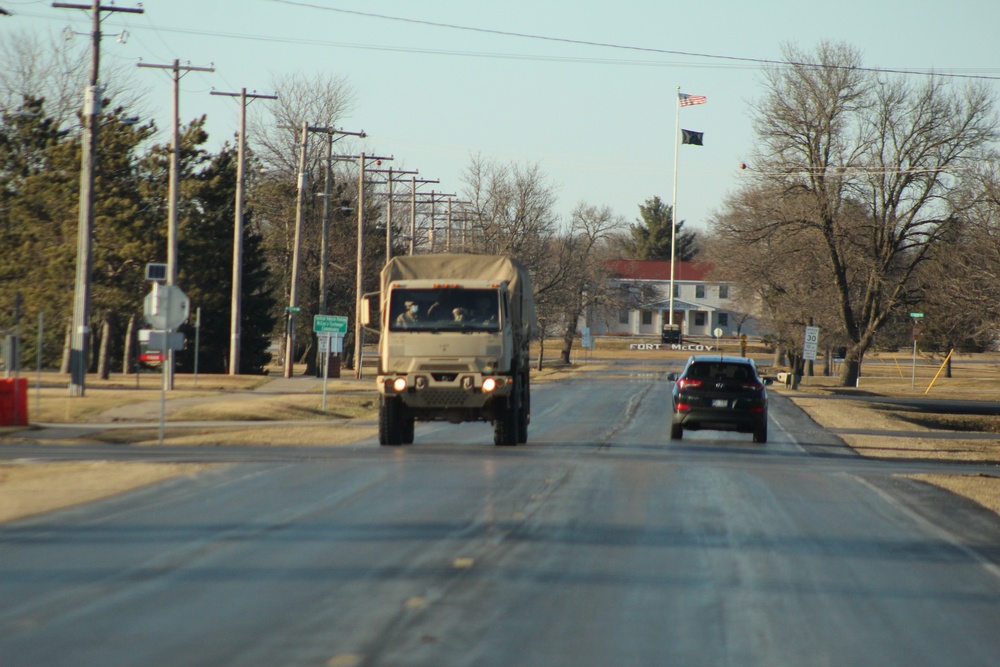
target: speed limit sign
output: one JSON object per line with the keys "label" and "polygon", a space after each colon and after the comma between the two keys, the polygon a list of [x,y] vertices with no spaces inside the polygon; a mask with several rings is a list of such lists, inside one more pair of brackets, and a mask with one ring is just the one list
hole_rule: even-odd
{"label": "speed limit sign", "polygon": [[817,357],[818,344],[820,328],[818,327],[807,326],[805,330],[805,337],[803,351],[803,359],[808,360],[815,361]]}

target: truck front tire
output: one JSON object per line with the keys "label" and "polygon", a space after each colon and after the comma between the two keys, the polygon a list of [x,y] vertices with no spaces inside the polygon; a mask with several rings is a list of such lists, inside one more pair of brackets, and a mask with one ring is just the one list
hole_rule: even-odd
{"label": "truck front tire", "polygon": [[530,411],[529,375],[525,373],[522,378],[519,386],[520,394],[520,399],[518,407],[517,428],[517,440],[518,444],[523,444],[528,442],[528,430]]}
{"label": "truck front tire", "polygon": [[507,398],[497,401],[494,414],[494,446],[516,446],[518,442],[519,423],[520,419],[519,415],[521,411],[518,399],[517,386]]}
{"label": "truck front tire", "polygon": [[397,446],[404,443],[406,432],[403,412],[404,408],[399,398],[381,396],[379,404],[379,445]]}

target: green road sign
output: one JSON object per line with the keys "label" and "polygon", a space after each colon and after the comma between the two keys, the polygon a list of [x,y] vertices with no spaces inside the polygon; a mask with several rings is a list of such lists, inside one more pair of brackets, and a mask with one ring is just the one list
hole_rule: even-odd
{"label": "green road sign", "polygon": [[288,306],[290,307],[285,307],[285,311],[291,313],[297,313],[301,311],[301,307],[296,306],[294,307]]}
{"label": "green road sign", "polygon": [[924,317],[924,313],[918,312],[912,312],[908,315],[912,318],[922,318]]}
{"label": "green road sign", "polygon": [[346,334],[348,326],[348,319],[346,316],[326,315],[314,315],[314,325],[313,330],[317,333],[333,333]]}

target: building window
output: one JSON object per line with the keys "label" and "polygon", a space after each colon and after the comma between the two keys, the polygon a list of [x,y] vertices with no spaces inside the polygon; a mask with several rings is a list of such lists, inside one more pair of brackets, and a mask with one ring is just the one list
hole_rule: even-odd
{"label": "building window", "polygon": [[694,315],[694,325],[701,327],[705,326],[705,312],[696,312]]}
{"label": "building window", "polygon": [[723,284],[719,286],[719,299],[722,300],[729,299],[729,285]]}
{"label": "building window", "polygon": [[679,298],[680,296],[680,285],[676,283],[675,282],[673,290],[673,294],[674,298]]}
{"label": "building window", "polygon": [[624,309],[619,311],[618,320],[620,324],[629,324],[629,311]]}
{"label": "building window", "polygon": [[651,325],[653,322],[653,311],[643,310],[645,311],[641,311],[641,325]]}
{"label": "building window", "polygon": [[718,325],[721,327],[728,327],[729,324],[728,319],[728,313],[718,313]]}
{"label": "building window", "polygon": [[696,285],[696,298],[704,299],[706,295],[706,289],[704,285]]}

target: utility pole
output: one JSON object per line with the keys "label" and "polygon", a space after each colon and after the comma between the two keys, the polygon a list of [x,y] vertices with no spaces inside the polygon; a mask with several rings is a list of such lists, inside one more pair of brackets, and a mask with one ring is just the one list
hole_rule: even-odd
{"label": "utility pole", "polygon": [[401,170],[390,167],[387,169],[369,169],[367,173],[383,173],[387,174],[387,178],[385,182],[388,186],[388,190],[386,220],[386,246],[385,255],[387,263],[392,256],[392,234],[393,204],[394,200],[393,193],[393,184],[397,179],[394,177],[410,174],[419,174],[419,171],[413,170]]}
{"label": "utility pole", "polygon": [[355,288],[356,292],[354,339],[355,348],[353,360],[356,378],[362,378],[363,328],[360,315],[363,289],[365,201],[365,190],[366,160],[373,160],[377,162],[394,160],[393,156],[373,156],[361,153],[357,155],[339,155],[330,157],[336,160],[358,160],[359,164],[358,184],[356,280]]}
{"label": "utility pole", "polygon": [[430,226],[428,238],[430,252],[434,254],[435,248],[435,203],[446,201],[449,198],[457,196],[455,193],[439,193],[432,190],[430,200],[431,207],[430,216]]}
{"label": "utility pole", "polygon": [[[446,252],[452,252],[452,229],[453,225],[452,214],[452,204],[466,205],[472,202],[457,200],[449,198],[447,201],[448,206],[447,211],[446,243]],[[463,238],[463,247],[464,245],[464,236]]]}
{"label": "utility pole", "polygon": [[322,316],[327,314],[327,298],[326,289],[328,281],[329,246],[330,200],[332,193],[332,152],[334,140],[332,134],[328,133],[325,160],[325,175],[323,199],[323,211],[321,237],[321,249],[319,277],[319,312]]}
{"label": "utility pole", "polygon": [[188,65],[182,66],[177,58],[170,64],[137,63],[139,68],[146,68],[167,69],[172,71],[173,88],[172,107],[172,140],[171,144],[168,214],[167,285],[176,285],[178,271],[177,262],[177,205],[179,185],[179,159],[180,155],[179,136],[179,83],[182,72],[196,71],[203,72],[214,72],[214,67],[196,67]]}
{"label": "utility pole", "polygon": [[357,220],[357,252],[356,283],[356,297],[354,341],[355,345],[354,358],[355,376],[360,379],[362,374],[363,328],[360,317],[363,292],[364,223],[365,219],[365,196],[364,192],[366,165],[366,158],[379,161],[395,159],[391,157],[383,157],[367,156],[364,152],[357,156],[359,161]]}
{"label": "utility pole", "polygon": [[229,375],[239,375],[240,357],[242,272],[243,232],[245,189],[246,108],[248,99],[277,99],[276,95],[266,95],[254,93],[247,94],[245,87],[239,93],[211,91],[211,95],[239,97],[240,101],[237,177],[235,204],[231,301],[231,340],[229,360]]}
{"label": "utility pole", "polygon": [[[325,133],[327,137],[327,143],[325,161],[325,177],[323,199],[324,199],[321,236],[321,250],[319,280],[319,314],[327,314],[327,293],[329,253],[330,199],[332,195],[332,181],[333,143],[346,136],[367,137],[364,131],[350,132],[329,127],[318,127],[310,126],[308,131]],[[335,139],[335,135],[340,135]]]}
{"label": "utility pole", "polygon": [[286,328],[283,376],[289,379],[293,374],[295,331],[295,316],[298,308],[297,297],[297,289],[304,199],[307,175],[306,170],[306,162],[308,135],[308,124],[304,120],[301,125],[300,150],[296,212],[289,305],[286,309]]}
{"label": "utility pole", "polygon": [[[460,245],[462,253],[468,251],[468,220],[469,212],[467,207],[473,203],[471,201],[459,200],[449,200],[449,207],[452,202],[461,206],[459,211],[460,215],[459,218],[461,222],[461,238]],[[448,251],[452,252],[452,246],[449,238]],[[449,219],[449,230],[454,223]]]}
{"label": "utility pole", "polygon": [[[295,338],[295,320],[300,308],[298,304],[298,282],[300,263],[302,229],[304,221],[304,205],[308,176],[306,165],[309,132],[323,132],[329,135],[338,134],[365,137],[365,132],[348,132],[327,127],[310,126],[304,120],[301,125],[299,167],[295,225],[289,305],[286,309],[285,352],[283,362],[283,377],[288,378],[293,377]],[[322,282],[325,278],[325,267],[321,267],[321,296],[325,294],[325,286]],[[328,222],[324,216],[324,246],[328,231]],[[332,154],[332,147],[328,152],[328,170]],[[283,129],[291,129],[291,126],[278,126]],[[327,188],[331,184],[328,173]],[[325,299],[322,306],[325,310]]]}
{"label": "utility pole", "polygon": [[[167,237],[167,268],[166,285],[176,286],[178,273],[177,258],[178,229],[177,215],[179,184],[180,137],[179,132],[179,83],[182,71],[214,72],[214,67],[196,67],[188,65],[182,66],[177,58],[171,65],[138,63],[138,67],[144,68],[167,69],[172,71],[173,86],[172,109],[172,135],[169,176],[168,224]],[[165,385],[172,390],[174,385],[175,350],[169,349],[164,363]]]}
{"label": "utility pole", "polygon": [[410,204],[410,230],[409,255],[415,255],[416,223],[416,206],[417,184],[440,183],[439,179],[417,179],[413,176],[410,180],[411,186],[409,198]]}
{"label": "utility pole", "polygon": [[364,202],[365,165],[366,161],[365,152],[359,155],[359,169],[357,217],[356,298],[354,342],[355,348],[353,360],[356,378],[362,378],[363,327],[361,323],[361,313],[363,289],[364,216],[365,207]]}
{"label": "utility pole", "polygon": [[91,10],[91,71],[84,99],[79,206],[77,260],[74,293],[74,303],[71,336],[70,367],[71,374],[69,396],[80,397],[85,396],[85,378],[88,367],[88,350],[90,291],[90,284],[92,268],[92,246],[94,219],[94,176],[98,138],[102,88],[98,84],[99,77],[101,28],[101,11],[121,12],[142,14],[144,9],[107,6],[102,6],[99,0],[94,0],[90,5],[59,2],[52,2],[54,8]]}

